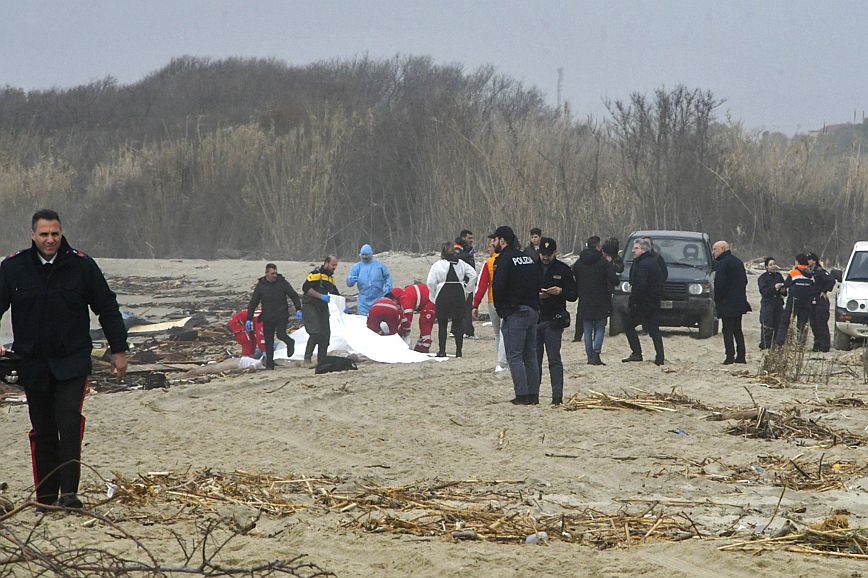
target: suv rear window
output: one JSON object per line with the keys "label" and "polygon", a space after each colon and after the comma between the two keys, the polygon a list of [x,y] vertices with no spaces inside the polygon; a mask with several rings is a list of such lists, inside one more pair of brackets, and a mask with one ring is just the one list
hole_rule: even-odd
{"label": "suv rear window", "polygon": [[847,270],[847,275],[845,280],[852,281],[868,281],[868,252],[861,251],[854,254]]}
{"label": "suv rear window", "polygon": [[[654,238],[653,242],[655,251],[661,254],[667,265],[682,265],[694,267],[708,267],[708,258],[703,241],[699,239],[665,238]],[[630,238],[624,256],[624,262],[633,262],[632,247],[636,239]]]}

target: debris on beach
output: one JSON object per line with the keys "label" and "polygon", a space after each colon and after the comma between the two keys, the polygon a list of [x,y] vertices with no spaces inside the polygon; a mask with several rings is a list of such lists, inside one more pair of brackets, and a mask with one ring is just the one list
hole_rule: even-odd
{"label": "debris on beach", "polygon": [[737,542],[719,547],[719,551],[747,551],[759,554],[765,551],[777,551],[781,550],[795,553],[841,557],[868,561],[868,528],[849,528],[847,515],[833,513],[831,517],[806,527],[800,531],[788,532],[778,536]]}
{"label": "debris on beach", "polygon": [[768,439],[780,439],[804,444],[808,440],[817,442],[816,447],[830,447],[838,445],[853,447],[864,445],[868,442],[868,437],[844,430],[840,430],[821,424],[814,420],[800,417],[795,409],[786,410],[781,413],[774,412],[762,407],[758,407],[739,416],[740,421],[726,430],[728,434],[749,438]]}

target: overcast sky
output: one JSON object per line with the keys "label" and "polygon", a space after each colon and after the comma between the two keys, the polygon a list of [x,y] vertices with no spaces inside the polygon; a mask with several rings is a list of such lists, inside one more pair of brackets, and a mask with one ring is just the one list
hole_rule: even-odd
{"label": "overcast sky", "polygon": [[439,63],[461,63],[469,69],[489,63],[500,71],[541,89],[552,104],[557,100],[557,68],[564,68],[563,94],[577,116],[606,116],[604,101],[678,84],[709,90],[726,101],[722,109],[749,127],[790,132],[818,129],[822,125],[861,119],[868,106],[868,76],[866,69],[868,2],[799,0],[574,1],[570,2],[525,1],[475,2],[471,0],[282,1],[174,0],[0,0],[0,84],[28,89],[72,86],[112,75],[123,83],[135,82],[179,55],[276,57],[296,66],[319,60],[360,56],[430,55]]}

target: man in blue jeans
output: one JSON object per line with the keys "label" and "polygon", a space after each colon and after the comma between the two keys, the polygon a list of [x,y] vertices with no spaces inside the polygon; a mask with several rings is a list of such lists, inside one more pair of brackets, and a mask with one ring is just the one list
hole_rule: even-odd
{"label": "man in blue jeans", "polygon": [[543,353],[547,353],[552,392],[552,405],[562,404],[563,394],[563,366],[561,358],[562,333],[570,322],[566,306],[567,301],[574,302],[577,298],[576,283],[570,267],[556,258],[557,245],[553,238],[541,238],[538,250],[541,285],[539,295],[540,309],[537,327],[537,360],[541,381]]}
{"label": "man in blue jeans", "polygon": [[586,247],[571,268],[575,278],[579,299],[577,326],[582,325],[588,365],[605,365],[600,358],[607,320],[611,313],[611,294],[618,280],[611,256],[604,254],[601,249],[601,240],[597,235],[587,239]]}
{"label": "man in blue jeans", "polygon": [[540,269],[533,259],[515,248],[515,234],[509,226],[499,226],[492,236],[498,255],[494,263],[493,300],[495,308],[501,319],[501,330],[516,396],[510,402],[516,405],[534,405],[539,403],[539,371],[536,349],[536,334],[539,311]]}

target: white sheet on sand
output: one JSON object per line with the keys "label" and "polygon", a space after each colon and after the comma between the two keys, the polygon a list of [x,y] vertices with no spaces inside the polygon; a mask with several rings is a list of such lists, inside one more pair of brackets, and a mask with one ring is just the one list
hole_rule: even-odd
{"label": "white sheet on sand", "polygon": [[[331,336],[328,350],[329,354],[337,351],[361,355],[371,360],[383,363],[415,363],[434,359],[428,355],[411,350],[399,335],[380,336],[366,327],[366,317],[357,315],[344,314],[345,297],[332,295],[329,303]],[[303,327],[290,335],[295,342],[292,360],[302,360],[309,336]],[[275,359],[287,359],[285,343],[275,340]]]}

